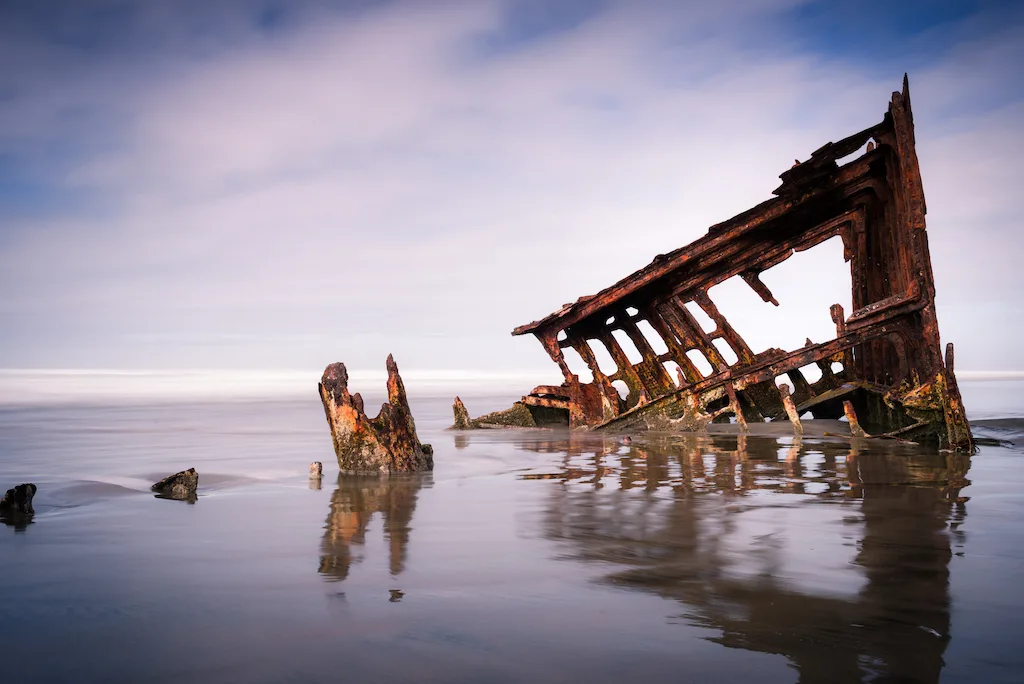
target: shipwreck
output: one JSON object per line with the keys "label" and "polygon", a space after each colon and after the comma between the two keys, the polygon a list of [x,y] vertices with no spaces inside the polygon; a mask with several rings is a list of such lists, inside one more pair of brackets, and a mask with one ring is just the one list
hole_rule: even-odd
{"label": "shipwreck", "polygon": [[[700,430],[712,422],[737,422],[743,430],[752,422],[789,418],[808,413],[817,418],[848,417],[860,433],[936,443],[941,447],[971,452],[974,445],[954,374],[952,343],[941,349],[935,306],[935,288],[925,224],[926,205],[916,150],[909,86],[905,76],[902,92],[894,92],[882,121],[835,143],[828,143],[783,173],[773,198],[709,229],[707,235],[671,253],[659,255],[647,266],[594,295],[585,296],[539,320],[516,328],[512,335],[534,335],[563,373],[562,385],[537,387],[520,402],[541,422],[564,422],[572,428],[625,431],[639,429]],[[740,278],[767,303],[779,304],[760,276],[789,257],[839,235],[851,275],[853,311],[846,313],[838,303],[830,308],[836,337],[793,350],[771,349],[755,353],[707,295],[710,288],[731,278]],[[570,369],[562,352],[573,348],[592,371],[593,382],[582,382]],[[614,333],[622,331],[643,357],[638,363],[631,362]],[[602,372],[593,345],[602,345],[615,363],[615,372]],[[662,341],[660,354],[639,327],[644,321]],[[713,323],[713,330],[702,326],[688,307],[696,305]],[[814,364],[821,378],[809,382],[803,370]],[[707,360],[703,373],[693,355]],[[862,151],[860,155],[841,165],[837,161]],[[622,393],[613,385],[619,381],[628,391]]]}

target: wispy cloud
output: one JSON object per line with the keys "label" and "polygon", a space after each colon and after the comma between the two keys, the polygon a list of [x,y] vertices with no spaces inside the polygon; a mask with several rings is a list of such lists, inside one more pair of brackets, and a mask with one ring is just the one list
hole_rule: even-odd
{"label": "wispy cloud", "polygon": [[[507,336],[510,328],[610,283],[770,194],[780,172],[818,146],[879,120],[903,70],[865,62],[862,56],[817,52],[792,39],[797,2],[568,4],[562,13],[545,14],[546,3],[386,3],[335,11],[327,4],[285,5],[276,13],[253,3],[224,3],[191,15],[168,3],[143,4],[119,19],[136,38],[91,46],[38,34],[24,19],[4,51],[25,66],[1,83],[0,150],[26,170],[16,177],[37,189],[31,212],[16,202],[0,215],[0,327],[13,332],[0,341],[0,366],[317,366],[337,358],[368,369],[391,351],[409,368],[546,368],[540,345]],[[911,75],[944,335],[957,341],[959,366],[980,368],[1019,367],[1020,309],[1003,294],[1020,288],[1021,240],[1015,236],[1014,179],[1021,177],[1021,82],[1010,62],[1024,43],[1020,23],[981,30],[974,15],[940,28],[948,44]],[[783,302],[806,302],[811,337],[828,334],[827,293],[791,281],[775,287]],[[770,344],[771,330],[742,331],[755,346]],[[213,340],[208,344],[180,344],[183,338]],[[996,326],[983,340],[974,328]]]}

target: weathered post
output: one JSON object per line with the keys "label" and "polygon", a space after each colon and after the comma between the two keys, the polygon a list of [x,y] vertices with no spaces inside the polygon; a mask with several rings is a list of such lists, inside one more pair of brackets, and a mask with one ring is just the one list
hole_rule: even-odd
{"label": "weathered post", "polygon": [[417,436],[405,389],[393,358],[390,354],[387,359],[388,381],[388,402],[383,405],[377,417],[372,419],[366,416],[361,395],[349,393],[347,369],[343,363],[333,363],[326,368],[318,386],[341,473],[388,473],[427,470],[433,469],[433,448],[428,444],[421,444]]}

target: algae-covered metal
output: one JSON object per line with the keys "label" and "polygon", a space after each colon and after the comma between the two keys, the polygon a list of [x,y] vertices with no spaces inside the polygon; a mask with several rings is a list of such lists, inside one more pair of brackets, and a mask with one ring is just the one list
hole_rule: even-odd
{"label": "algae-covered metal", "polygon": [[[909,87],[905,76],[902,92],[894,92],[883,121],[835,143],[828,143],[782,174],[773,198],[711,229],[705,236],[687,246],[655,258],[651,264],[595,295],[585,296],[542,319],[514,329],[513,335],[534,334],[561,370],[566,382],[559,386],[540,386],[522,400],[525,405],[566,411],[572,428],[666,427],[695,430],[714,420],[760,421],[787,417],[785,395],[775,381],[786,375],[796,413],[835,418],[844,415],[844,402],[849,402],[865,431],[934,441],[959,450],[972,450],[973,443],[953,371],[952,344],[943,357],[935,311],[935,290],[925,226],[926,205],[916,151]],[[710,288],[732,277],[743,279],[766,303],[779,304],[759,275],[797,253],[837,236],[841,238],[851,274],[853,311],[847,316],[838,303],[830,308],[836,331],[834,339],[789,351],[773,349],[755,353],[707,295]],[[593,382],[583,383],[570,369],[562,353],[574,348],[593,373]],[[602,372],[591,345],[603,345],[616,365],[614,373]],[[643,358],[632,363],[613,333],[624,334]],[[710,332],[701,326],[687,306],[698,306],[714,323]],[[657,334],[667,351],[658,354],[640,326]],[[810,383],[800,369],[814,363],[822,378]],[[703,356],[712,370],[703,373],[692,356]],[[865,153],[841,166],[836,161],[863,149]],[[612,383],[621,380],[629,391],[624,399]]]}

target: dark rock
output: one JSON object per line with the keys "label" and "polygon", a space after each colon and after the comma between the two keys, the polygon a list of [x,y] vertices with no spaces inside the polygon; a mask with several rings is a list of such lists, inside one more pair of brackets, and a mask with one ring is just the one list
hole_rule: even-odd
{"label": "dark rock", "polygon": [[32,501],[37,489],[36,485],[29,483],[24,483],[6,491],[0,502],[0,521],[13,527],[17,530],[24,530],[32,520],[35,511],[32,505]]}
{"label": "dark rock", "polygon": [[194,502],[197,496],[196,492],[199,479],[198,472],[193,468],[186,470],[167,477],[152,485],[151,490],[156,493],[160,498],[164,498]]}
{"label": "dark rock", "polygon": [[341,473],[389,473],[433,469],[433,448],[419,443],[404,386],[393,358],[389,355],[387,360],[388,380],[388,402],[383,405],[377,417],[371,420],[364,414],[362,395],[349,393],[347,368],[341,363],[330,364],[324,371],[319,389]]}
{"label": "dark rock", "polygon": [[26,483],[7,490],[0,502],[0,521],[22,530],[31,520],[35,512],[31,502],[37,490],[36,484]]}
{"label": "dark rock", "polygon": [[320,479],[322,476],[322,463],[318,461],[310,464],[309,469],[309,477],[312,479]]}
{"label": "dark rock", "polygon": [[8,513],[27,514],[34,514],[34,510],[32,504],[32,500],[37,490],[36,484],[26,483],[7,490],[0,502],[0,512]]}

